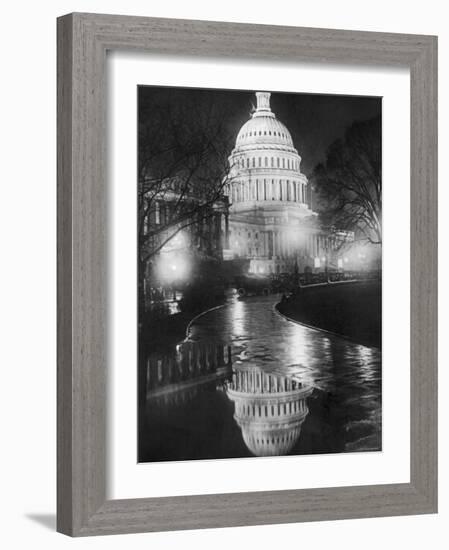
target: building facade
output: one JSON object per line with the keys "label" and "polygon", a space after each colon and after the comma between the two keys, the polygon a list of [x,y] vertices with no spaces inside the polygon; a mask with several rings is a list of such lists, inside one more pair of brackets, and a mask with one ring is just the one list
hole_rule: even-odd
{"label": "building facade", "polygon": [[221,262],[223,258],[223,251],[227,247],[228,213],[228,199],[224,196],[217,196],[217,200],[210,204],[205,203],[201,198],[184,192],[177,183],[176,177],[155,183],[148,179],[145,183],[149,190],[147,194],[142,194],[139,216],[139,284],[142,288],[140,298],[147,307],[154,302],[164,301],[167,297],[174,297],[173,289],[181,288],[204,272],[206,264]]}
{"label": "building facade", "polygon": [[291,272],[297,266],[299,271],[323,269],[329,255],[329,236],[318,227],[317,215],[309,206],[308,180],[301,170],[301,158],[293,143],[290,133],[284,124],[278,120],[270,107],[270,92],[256,92],[257,107],[252,116],[239,131],[234,149],[229,157],[230,166],[226,192],[229,199],[229,246],[224,252],[226,258],[244,258],[250,261],[249,271],[253,273],[271,274]]}

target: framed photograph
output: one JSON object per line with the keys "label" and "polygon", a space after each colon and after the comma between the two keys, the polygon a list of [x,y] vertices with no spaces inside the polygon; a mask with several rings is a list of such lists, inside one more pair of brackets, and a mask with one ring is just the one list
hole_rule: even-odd
{"label": "framed photograph", "polygon": [[58,532],[77,536],[431,513],[437,512],[437,41],[433,36],[394,34],[74,13],[58,20]]}

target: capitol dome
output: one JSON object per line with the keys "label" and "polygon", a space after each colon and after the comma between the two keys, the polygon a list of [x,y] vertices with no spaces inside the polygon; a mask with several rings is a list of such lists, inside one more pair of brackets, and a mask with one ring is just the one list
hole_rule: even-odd
{"label": "capitol dome", "polygon": [[235,146],[229,158],[228,194],[231,204],[238,208],[237,203],[276,201],[305,205],[307,179],[300,171],[301,158],[294,146],[291,135],[285,125],[277,119],[270,107],[270,92],[256,92],[257,102],[257,107],[250,119],[242,127],[237,136]]}
{"label": "capitol dome", "polygon": [[312,220],[315,215],[310,207],[307,177],[300,171],[301,158],[295,147],[289,130],[276,116],[270,106],[270,92],[256,92],[257,106],[250,118],[240,129],[236,137],[235,145],[228,159],[229,168],[224,184],[224,192],[229,202],[229,229],[225,253],[225,259],[244,259],[249,261],[248,271],[252,273],[284,273],[290,271],[294,261],[302,269],[313,264],[317,249]]}
{"label": "capitol dome", "polygon": [[257,102],[257,108],[253,114],[251,119],[245,123],[239,132],[236,141],[236,148],[247,147],[253,147],[256,145],[271,145],[275,147],[287,147],[295,151],[290,133],[284,124],[277,119],[275,115],[271,110],[269,103],[270,96],[270,92],[256,92]]}

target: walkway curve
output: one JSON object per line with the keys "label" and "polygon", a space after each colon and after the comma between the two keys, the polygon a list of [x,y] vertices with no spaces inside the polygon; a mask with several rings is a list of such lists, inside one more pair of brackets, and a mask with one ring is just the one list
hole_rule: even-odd
{"label": "walkway curve", "polygon": [[[188,326],[186,339],[164,355],[150,356],[150,380],[163,387],[153,391],[140,418],[141,431],[144,435],[140,441],[139,456],[142,461],[237,457],[273,454],[312,454],[326,452],[381,451],[381,355],[379,350],[363,346],[316,328],[311,328],[286,319],[275,308],[277,295],[232,300],[203,312],[192,319]],[[275,384],[276,392],[269,392],[268,403],[253,402],[251,393],[249,401],[239,400],[239,407],[227,390],[242,382],[244,387],[268,379],[268,390]],[[282,380],[293,382],[307,389],[306,402],[286,405],[280,402],[278,392]],[[307,411],[300,419],[291,434],[291,415]],[[213,366],[223,365],[220,371]]]}
{"label": "walkway curve", "polygon": [[230,345],[233,365],[240,366],[256,366],[266,371],[298,378],[306,385],[336,396],[342,409],[347,408],[349,416],[350,408],[356,404],[364,409],[362,413],[358,410],[357,417],[349,421],[376,423],[379,431],[381,419],[381,353],[378,349],[364,346],[314,327],[308,327],[285,318],[274,308],[279,297],[273,295],[265,297],[256,297],[233,301],[203,313],[190,323],[188,333],[188,341],[213,342]]}

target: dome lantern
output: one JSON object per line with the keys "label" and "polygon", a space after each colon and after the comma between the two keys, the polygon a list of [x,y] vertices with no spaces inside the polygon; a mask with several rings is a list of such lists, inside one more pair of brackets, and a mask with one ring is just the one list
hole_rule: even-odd
{"label": "dome lantern", "polygon": [[252,114],[253,118],[263,116],[275,117],[274,113],[271,111],[270,104],[270,96],[271,96],[270,92],[256,92],[257,106],[256,111]]}

